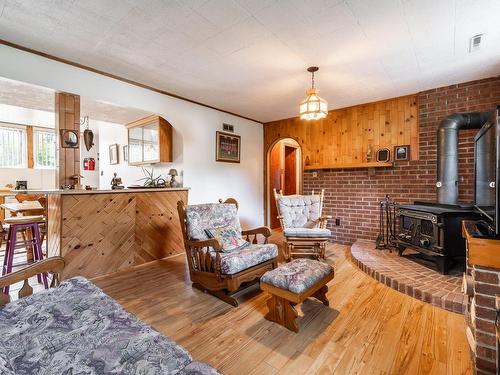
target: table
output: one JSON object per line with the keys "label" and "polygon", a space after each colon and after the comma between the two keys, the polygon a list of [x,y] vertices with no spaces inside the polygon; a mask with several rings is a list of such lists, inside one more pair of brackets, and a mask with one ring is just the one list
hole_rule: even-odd
{"label": "table", "polygon": [[[0,188],[0,205],[5,203],[5,199],[6,197],[15,196],[16,193],[15,193],[10,190],[6,190],[2,188]],[[3,222],[4,218],[4,210],[0,209],[0,222]]]}
{"label": "table", "polygon": [[8,203],[0,204],[0,207],[6,210],[10,211],[13,216],[15,216],[20,213],[27,211],[39,210],[43,210],[45,208],[37,201],[24,201],[26,202],[18,203]]}

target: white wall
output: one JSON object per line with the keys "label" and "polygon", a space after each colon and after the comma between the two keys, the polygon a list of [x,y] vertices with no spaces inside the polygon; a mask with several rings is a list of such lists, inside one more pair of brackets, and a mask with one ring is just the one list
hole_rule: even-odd
{"label": "white wall", "polygon": [[39,169],[17,168],[0,168],[0,187],[6,186],[7,184],[11,184],[15,186],[16,180],[26,180],[28,184],[28,189],[51,189],[55,188],[55,169]]}
{"label": "white wall", "polygon": [[[219,198],[234,197],[240,202],[240,216],[244,227],[263,224],[263,125],[218,111],[167,96],[117,80],[2,45],[0,49],[0,76],[43,86],[125,106],[138,108],[160,115],[169,121],[174,128],[174,166],[183,174],[184,186],[190,187],[189,203],[214,202]],[[223,121],[235,125],[235,133],[242,136],[241,164],[215,162],[215,131],[221,129]],[[106,156],[101,155],[101,160]]]}
{"label": "white wall", "polygon": [[[99,138],[99,122],[91,119],[89,121],[89,128],[93,131],[94,135],[94,139],[93,141],[94,145],[91,149],[87,151],[86,147],[83,140],[83,133],[86,127],[85,125],[82,125],[80,129],[81,133],[80,144],[80,173],[83,177],[81,183],[83,186],[88,185],[94,188],[99,188]],[[94,158],[95,162],[95,170],[84,170],[84,158]]]}

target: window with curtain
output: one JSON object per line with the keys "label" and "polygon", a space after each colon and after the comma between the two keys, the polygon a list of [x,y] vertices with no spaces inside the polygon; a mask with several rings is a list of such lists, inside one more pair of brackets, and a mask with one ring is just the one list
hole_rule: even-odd
{"label": "window with curtain", "polygon": [[35,128],[33,132],[33,142],[34,164],[35,168],[55,168],[56,148],[56,141],[55,132],[49,129],[45,129]]}
{"label": "window with curtain", "polygon": [[26,128],[2,123],[0,123],[0,168],[26,168],[27,151],[26,148]]}

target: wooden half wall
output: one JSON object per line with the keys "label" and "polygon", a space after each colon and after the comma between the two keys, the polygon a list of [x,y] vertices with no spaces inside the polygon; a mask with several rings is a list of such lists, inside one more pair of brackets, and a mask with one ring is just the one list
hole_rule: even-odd
{"label": "wooden half wall", "polygon": [[[60,186],[66,184],[73,184],[72,176],[80,174],[80,103],[80,96],[62,92],[55,93],[55,127],[58,155],[58,164],[56,178],[56,186]],[[78,148],[62,148],[61,141],[61,130],[74,130],[78,138]]]}
{"label": "wooden half wall", "polygon": [[311,166],[325,167],[338,165],[366,163],[366,155],[370,144],[373,151],[372,161],[376,160],[375,151],[381,148],[388,148],[393,159],[394,145],[410,145],[411,160],[417,160],[419,143],[418,122],[418,110],[417,95],[411,95],[330,111],[326,119],[315,121],[301,121],[299,117],[264,123],[264,148],[266,156],[270,146],[279,139],[290,137],[294,139],[301,145],[304,164],[308,159]]}

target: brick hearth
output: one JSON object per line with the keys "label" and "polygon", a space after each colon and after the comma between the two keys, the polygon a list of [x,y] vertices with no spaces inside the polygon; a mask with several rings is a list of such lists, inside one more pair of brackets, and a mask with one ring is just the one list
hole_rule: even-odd
{"label": "brick hearth", "polygon": [[443,275],[419,263],[397,255],[397,251],[381,250],[376,249],[373,241],[358,240],[351,246],[351,256],[356,265],[362,270],[380,282],[392,288],[415,298],[447,310],[463,314],[465,310],[467,301],[465,295],[461,292],[462,276]]}

